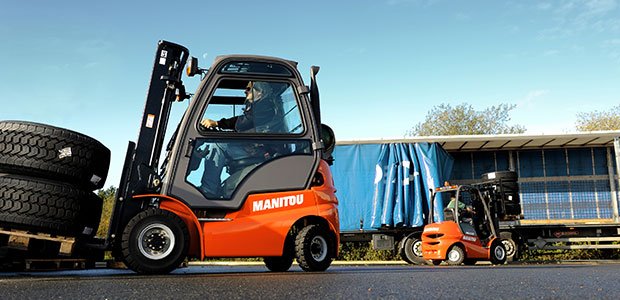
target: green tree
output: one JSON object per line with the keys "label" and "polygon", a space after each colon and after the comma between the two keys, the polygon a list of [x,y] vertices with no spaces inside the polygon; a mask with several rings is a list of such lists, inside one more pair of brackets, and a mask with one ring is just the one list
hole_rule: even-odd
{"label": "green tree", "polygon": [[472,105],[464,103],[454,107],[449,104],[441,104],[432,108],[426,115],[425,121],[418,123],[406,133],[406,136],[426,136],[449,135],[467,135],[490,134],[506,134],[521,133],[525,132],[525,127],[518,125],[507,125],[510,120],[509,112],[517,106],[513,104],[500,104],[496,106],[492,106],[480,111],[475,110]]}
{"label": "green tree", "polygon": [[104,237],[108,234],[108,230],[114,204],[117,187],[112,186],[105,189],[101,189],[97,192],[98,196],[103,199],[103,208],[100,225],[97,234],[100,237]]}
{"label": "green tree", "polygon": [[576,129],[579,131],[587,131],[610,130],[620,130],[620,105],[614,107],[608,111],[595,111],[577,114]]}

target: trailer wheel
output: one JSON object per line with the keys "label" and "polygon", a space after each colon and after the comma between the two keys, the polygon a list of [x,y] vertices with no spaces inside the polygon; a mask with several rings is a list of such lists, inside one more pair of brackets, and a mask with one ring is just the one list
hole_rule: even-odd
{"label": "trailer wheel", "polygon": [[447,263],[451,265],[459,265],[463,263],[466,258],[465,253],[462,247],[458,245],[453,245],[450,249],[447,254]]}
{"label": "trailer wheel", "polygon": [[69,130],[48,125],[21,121],[0,121],[0,172],[38,177],[68,182],[92,190],[103,187],[108,171],[110,160],[110,150],[96,140],[85,135]]}
{"label": "trailer wheel", "polygon": [[62,235],[74,235],[77,230],[76,222],[83,203],[96,196],[90,192],[85,191],[67,183],[15,175],[4,174],[0,176],[0,226],[7,228],[21,229],[31,231],[38,231]]}
{"label": "trailer wheel", "polygon": [[270,271],[275,272],[285,272],[289,270],[292,265],[294,259],[293,257],[289,255],[284,255],[286,256],[276,257],[264,257],[264,261],[265,265]]}
{"label": "trailer wheel", "polygon": [[126,265],[131,269],[138,273],[145,274],[166,274],[177,268],[186,258],[189,246],[189,233],[186,224],[176,215],[168,211],[154,208],[151,208],[141,212],[131,219],[123,231],[121,244],[123,259]]}
{"label": "trailer wheel", "polygon": [[496,239],[496,240],[493,241],[489,250],[490,252],[490,259],[491,263],[495,265],[504,264],[506,261],[507,256],[506,255],[506,250],[503,245],[502,241]]}
{"label": "trailer wheel", "polygon": [[513,261],[518,261],[520,257],[520,254],[519,247],[515,241],[516,235],[514,237],[512,232],[500,232],[500,236],[502,244],[503,244],[506,251],[506,261],[510,262]]}
{"label": "trailer wheel", "polygon": [[418,238],[416,234],[412,234],[407,236],[401,240],[400,245],[400,255],[402,259],[410,264],[423,265],[427,264],[426,260],[423,257],[422,251],[421,249],[422,245],[422,241]]}
{"label": "trailer wheel", "polygon": [[331,265],[333,249],[334,245],[328,231],[318,225],[308,225],[301,230],[298,234],[295,241],[295,250],[298,264],[305,271],[324,271]]}

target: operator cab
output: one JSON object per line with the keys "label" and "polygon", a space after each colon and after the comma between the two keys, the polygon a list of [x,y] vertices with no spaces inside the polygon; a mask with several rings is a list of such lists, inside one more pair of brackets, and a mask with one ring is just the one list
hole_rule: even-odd
{"label": "operator cab", "polygon": [[163,192],[183,200],[187,206],[212,212],[236,210],[240,208],[249,195],[259,191],[263,193],[307,189],[310,185],[317,168],[327,149],[323,144],[322,131],[316,116],[310,108],[314,101],[311,96],[311,89],[303,85],[295,62],[271,57],[230,55],[218,57],[208,71],[198,68],[195,59],[190,59],[187,75],[205,74],[193,100],[179,127],[179,133],[172,153],[178,154],[170,160],[171,176],[163,181]]}
{"label": "operator cab", "polygon": [[442,198],[444,210],[444,221],[453,221],[457,223],[461,232],[466,235],[478,237],[480,241],[488,240],[491,236],[492,230],[492,218],[490,217],[491,211],[487,212],[486,207],[490,207],[488,201],[487,202],[478,189],[467,186],[461,186],[454,188],[444,190],[440,192],[445,194]]}

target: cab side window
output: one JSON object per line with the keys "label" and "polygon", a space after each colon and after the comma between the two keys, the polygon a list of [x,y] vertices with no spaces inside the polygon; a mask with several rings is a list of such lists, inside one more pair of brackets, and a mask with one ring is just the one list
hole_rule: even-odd
{"label": "cab side window", "polygon": [[[192,154],[186,176],[186,181],[200,191],[207,199],[230,200],[240,183],[255,169],[271,161],[282,157],[294,155],[312,155],[310,140],[296,140],[294,135],[303,134],[305,130],[294,90],[290,84],[285,82],[267,81],[222,80],[211,97],[200,122],[203,136],[193,141]],[[239,134],[257,135],[257,138],[240,138]]]}
{"label": "cab side window", "polygon": [[301,134],[304,130],[301,115],[293,89],[290,83],[262,81],[256,81],[222,80],[215,91],[203,116],[202,120],[208,119],[217,122],[217,126],[212,126],[219,130],[240,133],[275,134]]}

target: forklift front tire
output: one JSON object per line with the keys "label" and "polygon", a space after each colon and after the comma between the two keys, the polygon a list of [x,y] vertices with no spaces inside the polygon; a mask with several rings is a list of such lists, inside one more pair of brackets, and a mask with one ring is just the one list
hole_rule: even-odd
{"label": "forklift front tire", "polygon": [[141,212],[131,219],[123,231],[121,247],[124,262],[131,269],[140,274],[166,274],[177,268],[186,258],[189,246],[189,233],[186,224],[176,215],[168,211],[154,208],[151,208]]}
{"label": "forklift front tire", "polygon": [[459,265],[463,263],[466,257],[465,258],[465,253],[462,247],[457,245],[453,245],[450,249],[447,254],[447,260],[448,264],[453,265]]}
{"label": "forklift front tire", "polygon": [[296,237],[295,246],[295,250],[299,266],[305,271],[325,271],[331,264],[332,260],[333,244],[328,231],[319,225],[308,225],[301,230]]}
{"label": "forklift front tire", "polygon": [[264,261],[265,265],[270,271],[275,272],[285,272],[289,270],[292,265],[294,259],[293,257],[289,255],[284,255],[286,256],[276,257],[264,257]]}
{"label": "forklift front tire", "polygon": [[497,239],[492,242],[489,252],[490,250],[490,260],[492,264],[497,265],[503,264],[506,262],[507,256],[507,252],[505,248],[503,243],[498,239]]}

